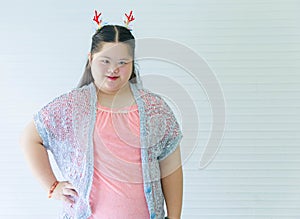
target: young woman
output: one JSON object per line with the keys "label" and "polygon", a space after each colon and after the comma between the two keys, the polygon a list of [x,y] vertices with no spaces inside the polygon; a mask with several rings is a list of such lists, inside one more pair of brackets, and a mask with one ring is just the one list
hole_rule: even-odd
{"label": "young woman", "polygon": [[[35,114],[32,122],[26,127],[21,139],[21,143],[26,157],[31,168],[37,178],[48,192],[49,196],[63,201],[64,206],[61,218],[80,218],[99,219],[118,218],[161,219],[165,217],[164,206],[165,200],[168,218],[179,219],[181,214],[183,182],[179,144],[182,137],[180,128],[172,111],[166,103],[160,96],[142,88],[134,63],[135,47],[135,40],[130,31],[126,27],[115,25],[107,25],[102,27],[93,35],[91,48],[85,71],[77,88],[54,99]],[[48,156],[47,149],[52,153],[64,179],[58,181],[51,167]]]}

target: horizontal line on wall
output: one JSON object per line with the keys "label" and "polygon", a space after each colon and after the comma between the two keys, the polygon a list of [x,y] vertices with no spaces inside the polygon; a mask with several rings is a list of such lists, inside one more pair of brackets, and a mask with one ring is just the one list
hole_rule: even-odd
{"label": "horizontal line on wall", "polygon": [[[204,43],[202,41],[193,43],[193,45],[202,46],[206,46],[210,48],[209,46],[218,46],[220,52],[226,52],[221,50],[220,46],[227,46],[229,47],[231,53],[231,49],[239,49],[238,45],[239,46],[243,46],[240,51],[244,51],[244,47],[249,47],[249,49],[253,49],[253,53],[258,49],[257,47],[253,48],[253,46],[260,46],[260,48],[270,48],[270,46],[274,46],[276,48],[280,46],[281,45],[292,45],[296,46],[300,44],[300,41],[296,36],[293,42],[293,40],[288,40],[284,38],[280,38],[276,39],[277,40],[273,42],[271,38],[269,41],[251,41],[251,39],[246,43],[243,41],[234,41],[231,43],[225,42],[219,41],[221,42],[216,41],[212,42],[208,41]],[[293,50],[290,52],[298,52],[297,50]],[[194,36],[190,36],[190,38],[194,38]],[[232,47],[233,45],[237,47],[233,48]],[[211,49],[207,51],[211,51],[213,49]],[[22,51],[19,52],[22,54]],[[13,57],[13,54],[10,55]]]}

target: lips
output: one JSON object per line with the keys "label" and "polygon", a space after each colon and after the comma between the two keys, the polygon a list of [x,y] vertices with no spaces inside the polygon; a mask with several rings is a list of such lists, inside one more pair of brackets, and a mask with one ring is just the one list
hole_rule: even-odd
{"label": "lips", "polygon": [[120,77],[114,76],[108,76],[106,77],[110,80],[115,80],[119,78]]}

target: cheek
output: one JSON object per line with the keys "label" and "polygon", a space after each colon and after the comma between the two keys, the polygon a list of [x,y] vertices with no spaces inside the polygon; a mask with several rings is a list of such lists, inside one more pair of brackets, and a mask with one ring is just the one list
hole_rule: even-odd
{"label": "cheek", "polygon": [[92,74],[94,77],[98,77],[104,75],[105,73],[106,71],[107,73],[107,67],[99,65],[92,65],[91,68]]}
{"label": "cheek", "polygon": [[132,72],[132,65],[127,65],[123,67],[122,67],[120,71],[120,72],[122,75],[130,77]]}

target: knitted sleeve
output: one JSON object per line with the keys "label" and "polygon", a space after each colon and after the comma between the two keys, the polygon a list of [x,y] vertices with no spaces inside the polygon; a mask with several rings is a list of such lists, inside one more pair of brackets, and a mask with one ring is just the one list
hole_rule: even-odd
{"label": "knitted sleeve", "polygon": [[96,110],[95,105],[96,101],[94,88],[92,84],[81,88],[77,88],[56,98],[39,110],[34,116],[34,122],[45,147],[52,153],[62,175],[64,179],[72,183],[79,195],[78,199],[72,208],[66,205],[64,212],[65,216],[62,218],[88,218],[79,215],[86,215],[90,214],[87,196],[92,174],[93,166],[91,162],[92,158],[91,147],[92,149],[92,137]]}
{"label": "knitted sleeve", "polygon": [[79,141],[82,139],[86,139],[88,129],[89,129],[87,120],[91,117],[90,102],[90,93],[89,89],[75,89],[56,98],[40,109],[34,116],[34,121],[38,132],[43,141],[43,145],[55,155],[59,152],[57,147],[62,147],[63,145],[74,146],[81,142]]}
{"label": "knitted sleeve", "polygon": [[[157,160],[162,160],[175,151],[179,143],[182,138],[182,133],[178,122],[172,110],[162,97],[149,91],[144,89],[140,94],[140,96],[143,100],[143,104],[146,111],[141,112],[142,118],[141,122],[145,121],[145,133],[141,133],[146,136],[146,141],[149,148],[151,148],[151,152],[148,152],[153,154],[152,158],[153,160],[155,156]],[[143,116],[145,113],[145,120],[143,120]]]}
{"label": "knitted sleeve", "polygon": [[160,114],[164,115],[164,122],[163,126],[165,127],[164,129],[165,131],[161,141],[162,145],[162,148],[161,153],[158,157],[158,160],[162,160],[169,156],[170,154],[174,152],[179,145],[180,142],[183,136],[181,130],[180,126],[174,114],[174,113],[167,103],[161,98],[160,100],[162,106]]}
{"label": "knitted sleeve", "polygon": [[52,151],[55,150],[56,142],[63,142],[67,138],[71,131],[71,123],[70,125],[71,119],[72,109],[69,105],[71,97],[71,94],[64,94],[59,96],[43,107],[34,115],[34,121],[38,132],[43,141],[43,145],[48,149]]}

